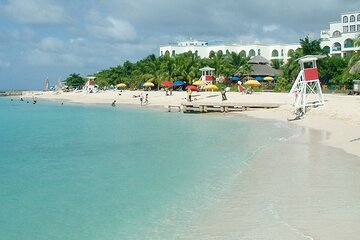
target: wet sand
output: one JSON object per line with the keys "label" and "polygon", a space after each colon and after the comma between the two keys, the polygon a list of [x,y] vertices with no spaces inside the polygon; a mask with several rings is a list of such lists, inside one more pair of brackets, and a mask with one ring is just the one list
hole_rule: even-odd
{"label": "wet sand", "polygon": [[360,158],[346,153],[342,150],[326,146],[318,143],[328,135],[323,132],[303,128],[301,136],[286,142],[282,141],[278,142],[272,147],[258,153],[247,168],[234,183],[232,189],[226,194],[202,216],[188,233],[188,239],[259,239],[295,240],[299,239],[348,240],[357,239],[360,233]]}

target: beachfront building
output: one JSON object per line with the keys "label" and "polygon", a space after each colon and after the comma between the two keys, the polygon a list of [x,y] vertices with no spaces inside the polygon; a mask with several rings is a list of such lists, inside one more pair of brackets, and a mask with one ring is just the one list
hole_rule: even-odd
{"label": "beachfront building", "polygon": [[321,43],[321,47],[326,50],[329,54],[333,56],[346,57],[350,57],[356,50],[360,50],[360,47],[354,47],[354,39],[358,33],[360,35],[360,11],[356,12],[352,12],[346,13],[341,14],[341,18],[340,21],[332,22],[330,24],[329,29],[323,30],[320,33]]}
{"label": "beachfront building", "polygon": [[252,44],[224,44],[220,42],[208,42],[204,41],[190,40],[191,41],[178,42],[160,46],[160,56],[167,54],[174,56],[177,54],[179,54],[187,52],[191,52],[203,58],[208,58],[212,52],[217,54],[220,50],[224,55],[227,51],[232,52],[240,53],[247,57],[261,56],[269,60],[277,59],[285,62],[290,56],[290,54],[300,47],[300,44],[263,44],[257,41]]}

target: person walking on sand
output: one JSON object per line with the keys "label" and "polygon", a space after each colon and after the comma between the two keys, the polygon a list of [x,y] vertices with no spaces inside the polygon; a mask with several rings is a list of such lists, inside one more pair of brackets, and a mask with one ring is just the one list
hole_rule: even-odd
{"label": "person walking on sand", "polygon": [[145,96],[144,104],[148,104],[149,103],[148,100],[148,92]]}
{"label": "person walking on sand", "polygon": [[141,93],[140,96],[140,101],[141,107],[143,104],[143,99],[144,101],[143,93]]}
{"label": "person walking on sand", "polygon": [[116,105],[116,101],[115,99],[112,103],[112,107],[115,107]]}

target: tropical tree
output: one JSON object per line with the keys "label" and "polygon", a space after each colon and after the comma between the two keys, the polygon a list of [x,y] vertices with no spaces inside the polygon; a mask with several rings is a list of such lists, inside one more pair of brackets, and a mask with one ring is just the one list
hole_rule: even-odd
{"label": "tropical tree", "polygon": [[319,66],[319,70],[320,80],[325,84],[333,84],[337,85],[342,83],[342,79],[344,71],[347,67],[347,60],[343,58],[335,57],[328,57],[321,60],[318,65]]}
{"label": "tropical tree", "polygon": [[85,82],[85,80],[79,75],[81,74],[73,73],[71,74],[70,74],[68,78],[67,77],[66,82],[67,86],[74,88],[82,88],[84,86]]}
{"label": "tropical tree", "polygon": [[[360,74],[360,50],[359,50],[355,52],[349,60],[347,69],[345,70],[342,78],[342,82],[346,85],[350,85],[351,84],[353,79],[358,79]],[[353,39],[354,41],[354,46],[356,47],[360,47],[360,34],[359,34]]]}
{"label": "tropical tree", "polygon": [[315,40],[311,40],[308,35],[304,39],[300,39],[300,43],[302,51],[303,56],[308,55],[316,55],[325,54],[324,50],[322,49],[320,44],[321,42],[321,40],[319,39]]}
{"label": "tropical tree", "polygon": [[283,66],[284,65],[284,61],[282,60],[276,59],[272,59],[271,62],[271,66],[275,69],[280,69],[282,65]]}

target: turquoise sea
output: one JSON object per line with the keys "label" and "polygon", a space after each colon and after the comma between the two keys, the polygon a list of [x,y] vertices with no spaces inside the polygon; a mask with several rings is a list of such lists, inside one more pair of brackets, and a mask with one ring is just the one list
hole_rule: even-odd
{"label": "turquoise sea", "polygon": [[230,187],[232,182],[245,168],[250,167],[251,159],[257,152],[265,148],[271,148],[273,143],[292,136],[295,132],[276,122],[266,122],[239,116],[216,114],[198,114],[168,113],[164,109],[134,108],[118,106],[82,105],[41,101],[36,104],[21,102],[17,99],[0,98],[0,240],[55,240],[59,239],[76,240],[153,239],[181,239],[182,234]]}

